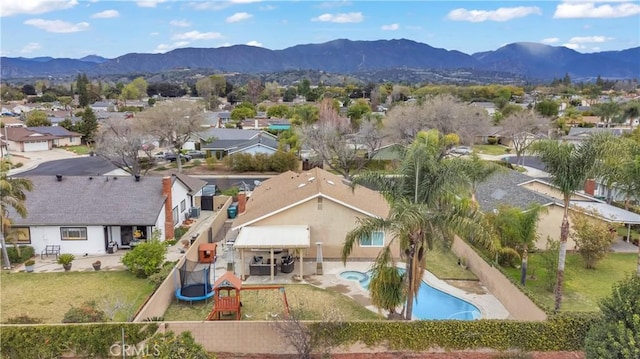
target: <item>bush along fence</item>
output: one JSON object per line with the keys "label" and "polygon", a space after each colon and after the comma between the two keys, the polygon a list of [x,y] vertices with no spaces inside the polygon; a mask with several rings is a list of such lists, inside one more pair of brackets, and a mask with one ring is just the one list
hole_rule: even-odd
{"label": "bush along fence", "polygon": [[[543,321],[480,320],[474,321],[428,321],[344,322],[340,323],[308,322],[311,336],[333,348],[346,348],[359,343],[378,348],[385,347],[392,351],[462,350],[491,349],[498,351],[513,349],[525,351],[570,351],[583,350],[586,334],[597,316],[592,314],[563,314]],[[4,358],[19,358],[56,357],[67,353],[96,358],[109,356],[114,345],[121,345],[122,328],[125,330],[125,343],[129,345],[140,343],[151,337],[158,328],[158,323],[104,323],[100,324],[58,325],[5,325],[1,327],[2,334],[1,353]],[[238,333],[237,338],[248,338],[262,334],[246,332],[253,322],[238,322],[234,327],[224,327]],[[211,352],[224,347],[223,343],[216,344],[216,336],[207,336],[207,343],[198,343]],[[247,343],[246,352],[258,353],[259,348],[253,348]],[[183,323],[182,331],[190,331],[188,323]],[[202,329],[197,322],[192,330]],[[206,323],[214,328],[217,323]],[[288,339],[282,337],[282,344]]]}
{"label": "bush along fence", "polygon": [[486,349],[501,350],[517,349],[527,352],[538,351],[542,352],[553,351],[575,351],[583,350],[586,335],[597,316],[583,313],[571,315],[563,314],[544,321],[530,322],[502,320],[453,321],[373,322],[350,322],[331,325],[324,323],[316,323],[310,324],[313,333],[334,346],[349,346],[359,342],[371,347],[385,347],[392,351],[426,351],[435,349],[454,350],[463,350]]}

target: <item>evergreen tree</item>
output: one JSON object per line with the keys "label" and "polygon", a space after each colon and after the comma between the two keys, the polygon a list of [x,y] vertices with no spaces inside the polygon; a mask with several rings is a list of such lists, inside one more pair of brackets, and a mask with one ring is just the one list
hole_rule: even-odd
{"label": "evergreen tree", "polygon": [[94,142],[94,138],[97,131],[98,125],[97,120],[95,114],[92,109],[88,106],[86,106],[82,115],[82,121],[78,125],[77,131],[82,134],[82,141],[86,144],[91,144]]}
{"label": "evergreen tree", "polygon": [[77,76],[76,84],[77,92],[79,99],[79,107],[86,107],[89,103],[89,96],[88,87],[89,81],[85,73]]}

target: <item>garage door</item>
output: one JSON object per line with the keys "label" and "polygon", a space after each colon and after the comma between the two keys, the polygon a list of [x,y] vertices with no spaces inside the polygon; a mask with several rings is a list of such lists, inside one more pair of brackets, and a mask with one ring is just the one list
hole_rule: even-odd
{"label": "garage door", "polygon": [[49,150],[48,143],[47,141],[34,141],[32,142],[25,142],[24,145],[24,152],[40,151],[44,151]]}

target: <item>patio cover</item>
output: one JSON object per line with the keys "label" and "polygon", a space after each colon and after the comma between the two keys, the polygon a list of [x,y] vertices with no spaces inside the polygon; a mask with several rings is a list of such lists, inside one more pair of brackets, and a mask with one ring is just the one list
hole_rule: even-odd
{"label": "patio cover", "polygon": [[239,249],[285,249],[310,248],[310,231],[308,225],[271,225],[269,226],[250,226],[242,227],[239,234],[234,243],[234,248]]}
{"label": "patio cover", "polygon": [[569,204],[578,208],[586,212],[592,211],[596,211],[600,218],[608,222],[616,222],[626,224],[640,224],[640,215],[602,202],[594,202],[572,201]]}

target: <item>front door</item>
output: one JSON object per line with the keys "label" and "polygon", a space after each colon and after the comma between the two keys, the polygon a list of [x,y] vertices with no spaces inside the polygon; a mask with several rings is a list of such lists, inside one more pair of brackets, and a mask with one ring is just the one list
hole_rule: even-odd
{"label": "front door", "polygon": [[128,247],[133,239],[133,230],[132,226],[121,226],[120,229],[121,244],[122,246],[126,246]]}

